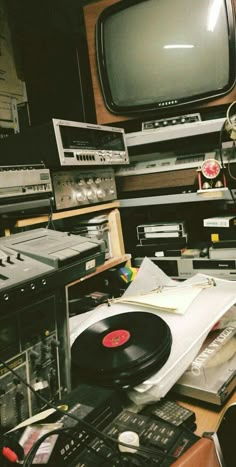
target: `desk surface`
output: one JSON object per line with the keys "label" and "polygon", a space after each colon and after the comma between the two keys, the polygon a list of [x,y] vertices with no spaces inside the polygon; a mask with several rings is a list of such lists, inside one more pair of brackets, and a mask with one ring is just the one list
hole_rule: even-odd
{"label": "desk surface", "polygon": [[226,407],[231,404],[236,402],[236,390],[229,399],[220,410],[208,408],[192,403],[186,402],[182,400],[179,400],[180,404],[194,411],[196,415],[196,420],[197,428],[195,433],[200,436],[206,431],[210,432],[212,431],[216,431],[219,421]]}

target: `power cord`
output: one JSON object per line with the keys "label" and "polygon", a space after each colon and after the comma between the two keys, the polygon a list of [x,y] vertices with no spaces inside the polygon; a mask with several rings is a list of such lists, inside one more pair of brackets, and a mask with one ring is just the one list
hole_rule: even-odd
{"label": "power cord", "polygon": [[55,225],[53,221],[53,197],[50,197],[49,200],[49,208],[48,221],[46,227],[46,229],[49,229],[51,225],[53,230],[56,230]]}
{"label": "power cord", "polygon": [[229,135],[232,140],[236,140],[236,114],[231,114],[232,109],[235,107],[236,103],[236,101],[235,101],[228,107],[226,115],[225,128]]}

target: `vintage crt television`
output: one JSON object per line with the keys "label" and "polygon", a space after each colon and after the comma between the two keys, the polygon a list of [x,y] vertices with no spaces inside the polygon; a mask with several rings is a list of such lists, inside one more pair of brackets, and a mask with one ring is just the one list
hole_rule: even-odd
{"label": "vintage crt television", "polygon": [[234,0],[180,0],[176,2],[169,0],[124,0],[120,1],[105,0],[85,7],[85,21],[93,80],[93,84],[98,122],[103,123],[121,120],[125,117],[141,115],[153,112],[159,114],[173,109],[174,114],[184,108],[198,108],[207,103],[211,105],[232,102],[236,97],[235,84],[236,66],[235,15]]}

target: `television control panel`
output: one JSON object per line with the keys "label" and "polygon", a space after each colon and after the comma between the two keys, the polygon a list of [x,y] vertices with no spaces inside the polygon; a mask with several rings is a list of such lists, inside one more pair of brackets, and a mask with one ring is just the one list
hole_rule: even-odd
{"label": "television control panel", "polygon": [[146,121],[142,123],[142,130],[158,129],[159,128],[177,125],[180,124],[192,123],[196,122],[201,121],[201,116],[198,112],[193,114],[181,115],[175,117],[171,117],[159,119],[152,120],[150,121]]}

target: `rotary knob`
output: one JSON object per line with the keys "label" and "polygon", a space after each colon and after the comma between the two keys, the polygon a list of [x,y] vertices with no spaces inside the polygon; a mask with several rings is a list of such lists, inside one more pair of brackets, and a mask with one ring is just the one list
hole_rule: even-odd
{"label": "rotary knob", "polygon": [[95,184],[99,185],[101,182],[102,181],[100,177],[97,177],[95,180]]}
{"label": "rotary knob", "polygon": [[93,191],[94,190],[87,190],[87,197],[89,201],[94,201],[95,199],[95,195]]}
{"label": "rotary knob", "polygon": [[91,184],[92,186],[94,182],[92,178],[89,178],[87,181],[87,185],[91,186]]}
{"label": "rotary knob", "polygon": [[79,190],[76,194],[76,200],[78,203],[82,203],[86,201],[87,199],[87,198],[84,192],[80,191]]}
{"label": "rotary knob", "polygon": [[103,189],[99,188],[96,192],[98,200],[99,199],[104,199],[106,195],[105,191]]}
{"label": "rotary knob", "polygon": [[109,194],[110,196],[114,196],[115,194],[115,190],[113,188],[109,188]]}

